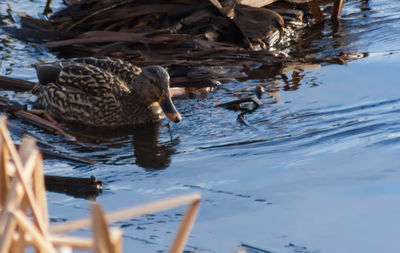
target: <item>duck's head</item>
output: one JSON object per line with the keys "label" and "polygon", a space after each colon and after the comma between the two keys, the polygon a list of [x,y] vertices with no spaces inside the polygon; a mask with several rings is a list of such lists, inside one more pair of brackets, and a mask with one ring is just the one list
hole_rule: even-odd
{"label": "duck's head", "polygon": [[136,81],[139,83],[137,89],[141,89],[139,92],[145,101],[150,104],[156,102],[158,102],[164,113],[170,121],[177,122],[181,121],[181,116],[175,107],[172,101],[169,89],[170,78],[168,73],[163,67],[159,66],[150,66],[146,67],[143,67],[140,75]]}

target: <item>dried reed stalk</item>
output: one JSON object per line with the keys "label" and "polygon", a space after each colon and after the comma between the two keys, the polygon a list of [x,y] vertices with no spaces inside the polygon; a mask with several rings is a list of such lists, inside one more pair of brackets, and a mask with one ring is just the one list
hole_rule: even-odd
{"label": "dried reed stalk", "polygon": [[172,245],[169,252],[172,253],[179,252],[183,252],[184,246],[191,230],[197,215],[200,203],[200,199],[193,201],[188,208],[182,221]]}
{"label": "dried reed stalk", "polygon": [[[14,252],[20,252],[24,247],[25,240],[24,239],[25,229],[27,229],[30,236],[36,236],[31,234],[32,230],[28,223],[24,228],[21,224],[29,218],[21,218],[18,212],[26,213],[29,208],[34,216],[35,227],[41,232],[42,236],[47,237],[48,233],[47,200],[46,202],[44,187],[40,187],[43,182],[43,175],[41,170],[41,157],[32,138],[23,138],[20,152],[18,153],[10,138],[6,124],[6,119],[3,115],[0,119],[0,136],[2,147],[2,164],[1,169],[2,181],[8,180],[10,174],[13,175],[9,186],[1,188],[1,195],[6,196],[1,203],[2,207],[2,211],[0,217],[0,232],[4,235],[0,239],[0,252],[7,252],[11,250]],[[8,161],[8,153],[14,166],[14,173],[10,173],[8,168],[12,167]],[[44,196],[38,203],[37,198],[37,194]],[[45,245],[40,252],[52,252],[47,250]],[[36,189],[32,190],[32,184],[37,185]],[[39,246],[35,245],[38,249],[43,246],[39,241]],[[17,240],[12,241],[14,235],[17,235]],[[32,182],[32,178],[36,183]],[[40,182],[40,175],[42,181]]]}
{"label": "dried reed stalk", "polygon": [[[168,209],[181,205],[190,204],[182,221],[170,250],[170,252],[181,252],[185,244],[196,217],[201,198],[200,194],[192,194],[176,197],[118,211],[108,214],[104,214],[99,204],[91,203],[91,218],[83,219],[54,226],[49,229],[49,220],[42,165],[42,158],[36,145],[36,141],[30,137],[24,136],[18,153],[9,135],[5,116],[0,116],[0,184],[1,195],[0,208],[0,252],[23,252],[27,246],[33,247],[36,252],[54,252],[62,246],[65,250],[70,252],[74,249],[85,250],[91,250],[97,253],[110,252],[117,253],[121,252],[122,238],[122,232],[118,229],[109,229],[106,224],[124,219]],[[67,232],[91,226],[93,231],[93,240],[89,239],[64,236],[56,236],[52,233]],[[33,221],[27,216],[28,210],[32,213]]]}
{"label": "dried reed stalk", "polygon": [[61,236],[52,234],[50,237],[51,242],[57,247],[67,245],[72,248],[76,250],[92,250],[94,245],[93,240],[90,238],[86,238],[67,236]]}
{"label": "dried reed stalk", "polygon": [[41,251],[44,252],[52,253],[56,253],[56,251],[51,242],[48,238],[48,235],[43,235],[31,222],[22,211],[18,210],[16,210],[12,212],[12,214],[15,218],[19,226],[23,229],[28,232],[30,236],[31,236],[35,246]]}
{"label": "dried reed stalk", "polygon": [[318,22],[319,22],[325,19],[324,18],[323,14],[317,1],[318,0],[313,0],[309,2],[308,1],[308,5],[311,12],[314,17],[314,19]]}
{"label": "dried reed stalk", "polygon": [[[101,207],[98,203],[92,202],[90,206],[91,216],[91,222],[92,232],[94,244],[94,253],[119,253],[120,248],[117,244],[122,242],[121,238],[116,238],[115,237],[116,241],[112,241],[111,233],[107,226],[107,224],[104,213]],[[115,236],[119,232],[114,232]],[[119,233],[121,237],[123,233]]]}
{"label": "dried reed stalk", "polygon": [[[111,223],[130,218],[156,212],[162,211],[173,208],[179,206],[192,203],[201,199],[200,194],[194,193],[195,194],[190,194],[167,199],[145,204],[135,207],[128,208],[123,210],[111,212],[105,215],[107,223]],[[83,229],[88,228],[91,224],[90,218],[84,218],[78,220],[67,222],[60,224],[55,225],[50,227],[50,231],[54,233],[65,233],[69,232]]]}
{"label": "dried reed stalk", "polygon": [[1,210],[5,203],[7,194],[8,191],[10,186],[10,182],[7,169],[8,159],[9,153],[8,155],[8,150],[5,143],[1,137],[0,140],[0,210]]}
{"label": "dried reed stalk", "polygon": [[340,16],[343,4],[344,1],[342,0],[334,0],[334,4],[332,9],[332,13],[331,15],[333,19],[338,19]]}

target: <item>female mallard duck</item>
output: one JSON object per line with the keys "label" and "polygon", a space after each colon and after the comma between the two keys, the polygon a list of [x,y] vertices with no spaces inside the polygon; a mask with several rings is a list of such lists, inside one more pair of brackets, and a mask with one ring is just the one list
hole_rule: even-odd
{"label": "female mallard duck", "polygon": [[173,104],[169,90],[169,75],[165,69],[159,66],[152,66],[140,68],[129,63],[118,59],[88,57],[72,59],[50,64],[41,64],[36,67],[39,83],[35,85],[32,91],[37,97],[37,102],[52,116],[61,120],[99,127],[117,127],[150,123],[161,119],[165,114],[169,120],[176,122],[181,121],[181,116]]}

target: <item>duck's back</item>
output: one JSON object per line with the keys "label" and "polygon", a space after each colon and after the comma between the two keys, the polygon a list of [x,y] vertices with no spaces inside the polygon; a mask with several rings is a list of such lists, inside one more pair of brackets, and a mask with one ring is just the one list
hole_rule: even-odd
{"label": "duck's back", "polygon": [[138,67],[128,62],[124,61],[120,59],[114,59],[107,57],[101,58],[87,57],[82,58],[75,58],[66,62],[69,63],[81,63],[87,65],[95,66],[99,68],[103,71],[109,72],[116,76],[121,80],[129,84],[141,73],[141,69]]}
{"label": "duck's back", "polygon": [[103,93],[105,92],[109,93],[112,91],[120,92],[128,91],[130,82],[132,84],[134,80],[141,72],[140,68],[129,63],[118,59],[86,57],[84,58],[76,58],[54,63],[37,65],[36,68],[38,78],[40,84],[45,85],[52,83],[65,88],[77,89],[96,96],[101,95],[99,92]]}
{"label": "duck's back", "polygon": [[[33,93],[38,97],[37,102],[47,110],[54,117],[67,121],[71,121],[88,125],[113,127],[134,124],[155,120],[145,116],[147,115],[155,116],[154,112],[146,111],[153,109],[131,105],[128,109],[125,102],[132,96],[129,84],[140,74],[141,69],[121,60],[115,60],[108,58],[78,58],[54,64],[45,64],[37,66],[37,72],[40,83],[33,88]],[[144,114],[145,117],[134,119],[134,116]]]}

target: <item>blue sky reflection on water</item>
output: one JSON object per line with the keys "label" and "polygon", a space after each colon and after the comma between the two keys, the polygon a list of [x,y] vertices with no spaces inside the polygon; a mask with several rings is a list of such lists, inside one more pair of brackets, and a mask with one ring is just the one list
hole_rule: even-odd
{"label": "blue sky reflection on water", "polygon": [[[314,88],[304,87],[298,91],[282,93],[282,104],[270,107],[286,107],[284,111],[268,116],[280,118],[283,113],[290,124],[297,121],[287,116],[307,112],[311,115],[298,122],[313,127],[335,128],[342,121],[358,121],[347,131],[342,131],[340,125],[332,136],[322,133],[311,138],[288,139],[278,147],[260,144],[255,146],[251,144],[238,147],[219,147],[211,150],[191,151],[187,154],[178,147],[182,154],[176,157],[168,169],[158,172],[157,176],[135,181],[131,188],[139,198],[166,196],[195,190],[202,192],[204,199],[200,215],[189,244],[203,247],[214,252],[230,252],[242,241],[276,252],[293,252],[307,246],[307,252],[395,252],[399,245],[396,234],[400,233],[398,215],[400,210],[399,197],[400,182],[397,158],[399,147],[398,142],[381,143],[395,137],[400,133],[398,114],[399,105],[396,64],[385,67],[386,61],[374,62],[374,56],[345,66],[331,66],[309,72],[308,75],[317,75],[322,85]],[[283,131],[297,130],[298,126],[283,123]],[[116,193],[121,199],[130,194],[128,190],[125,195],[121,190]],[[103,195],[99,201],[110,203],[107,195]],[[371,76],[366,78],[365,69],[372,69]],[[386,60],[392,63],[399,57],[395,55]],[[119,186],[130,179],[125,178],[118,182]],[[251,148],[253,155],[245,153]],[[384,73],[380,77],[375,73]]]}
{"label": "blue sky reflection on water", "polygon": [[[37,135],[78,155],[88,156],[98,162],[92,166],[46,160],[45,173],[84,177],[94,175],[105,182],[105,192],[96,199],[109,211],[174,195],[199,191],[203,196],[201,210],[188,244],[188,249],[196,249],[200,252],[233,252],[243,242],[278,253],[307,252],[335,253],[340,252],[396,252],[400,247],[400,173],[398,162],[400,135],[400,87],[398,81],[400,60],[399,53],[399,18],[400,4],[395,1],[376,1],[352,0],[345,3],[341,25],[343,30],[333,35],[329,21],[325,26],[320,39],[314,40],[310,47],[326,46],[321,55],[337,54],[343,51],[368,52],[368,57],[341,65],[327,65],[317,69],[308,69],[301,73],[303,77],[297,90],[285,90],[283,83],[279,80],[280,102],[266,96],[262,99],[265,104],[252,114],[245,115],[250,127],[236,122],[237,113],[214,107],[217,101],[232,100],[235,94],[248,95],[256,83],[271,88],[271,79],[227,83],[206,97],[176,102],[184,120],[168,129],[163,123],[155,132],[150,132],[148,141],[139,138],[142,132],[114,138],[112,143],[99,143],[97,151],[87,151],[37,130]],[[139,252],[153,252],[167,249],[182,213],[183,208],[118,223],[124,228],[124,241],[125,253],[134,248]],[[38,49],[37,45],[20,43],[3,35],[11,46],[1,53],[3,75],[8,67],[11,75],[31,80],[35,78],[30,64],[40,59],[50,59],[55,57]],[[52,222],[80,218],[88,213],[87,201],[56,193],[48,193]],[[44,4],[36,2],[24,2],[22,9],[35,15]],[[163,169],[154,170],[143,166],[158,156]],[[139,161],[143,147],[152,155]],[[20,2],[16,1],[11,8],[18,8]],[[36,128],[23,124],[29,131]],[[12,98],[16,95],[6,93]]]}

